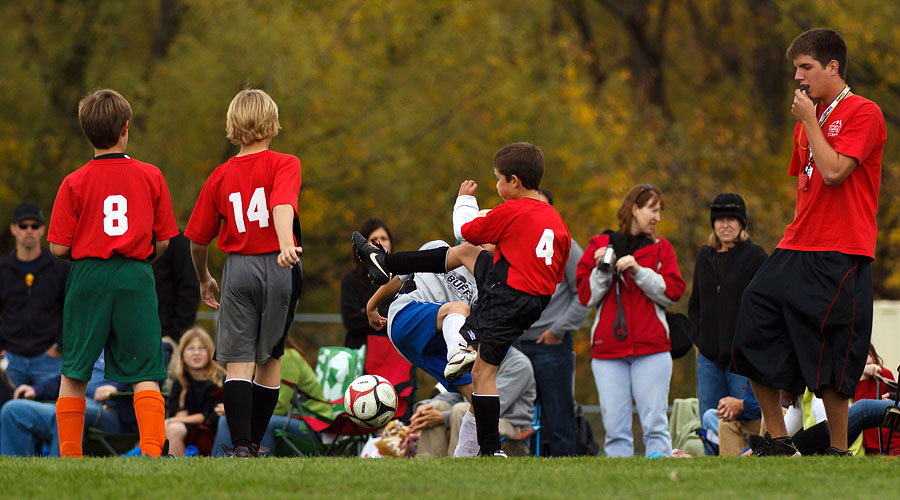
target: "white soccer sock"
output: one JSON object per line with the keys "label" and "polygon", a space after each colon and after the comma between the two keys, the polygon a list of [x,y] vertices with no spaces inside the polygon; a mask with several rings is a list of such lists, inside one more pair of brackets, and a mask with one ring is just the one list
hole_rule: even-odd
{"label": "white soccer sock", "polygon": [[460,330],[465,322],[467,316],[457,313],[450,313],[444,319],[442,325],[442,331],[445,342],[447,346],[447,360],[449,361],[454,354],[467,345],[467,343],[460,333]]}
{"label": "white soccer sock", "polygon": [[474,415],[471,411],[466,411],[461,423],[458,439],[458,443],[454,453],[454,457],[473,457],[477,455],[480,450],[477,439],[476,423]]}

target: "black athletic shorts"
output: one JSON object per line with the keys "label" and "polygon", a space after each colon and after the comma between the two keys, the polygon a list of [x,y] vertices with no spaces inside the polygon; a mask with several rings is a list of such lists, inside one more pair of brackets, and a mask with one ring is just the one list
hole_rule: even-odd
{"label": "black athletic shorts", "polygon": [[481,359],[494,366],[499,366],[513,342],[538,319],[552,296],[536,296],[514,289],[506,284],[505,262],[499,262],[496,267],[493,263],[493,252],[482,251],[477,258],[474,271],[479,296],[460,332],[470,344],[478,344]]}
{"label": "black athletic shorts", "polygon": [[799,394],[807,387],[821,397],[821,387],[828,385],[847,397],[852,397],[865,365],[871,337],[873,306],[873,288],[869,260],[865,257],[832,252],[813,252],[776,249],[759,270],[744,292],[738,317],[732,349],[732,371],[764,385]]}

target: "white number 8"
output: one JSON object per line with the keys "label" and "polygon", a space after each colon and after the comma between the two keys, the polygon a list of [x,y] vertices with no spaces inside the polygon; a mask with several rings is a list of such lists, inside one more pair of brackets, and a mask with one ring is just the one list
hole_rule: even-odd
{"label": "white number 8", "polygon": [[537,258],[543,258],[546,265],[551,265],[554,252],[553,243],[554,237],[554,233],[552,229],[547,228],[544,231],[535,250]]}
{"label": "white number 8", "polygon": [[121,236],[128,230],[128,220],[125,214],[127,213],[127,199],[121,195],[111,195],[104,199],[103,208],[103,212],[105,216],[103,220],[103,231],[110,236]]}

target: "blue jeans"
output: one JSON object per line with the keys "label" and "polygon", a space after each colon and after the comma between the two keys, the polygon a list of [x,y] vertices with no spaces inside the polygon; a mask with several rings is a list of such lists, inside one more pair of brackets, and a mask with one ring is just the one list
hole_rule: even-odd
{"label": "blue jeans", "polygon": [[697,378],[699,409],[701,417],[709,408],[716,409],[721,398],[729,396],[745,401],[745,411],[748,419],[760,418],[758,407],[752,392],[748,378],[743,376],[732,373],[727,369],[721,368],[701,354],[698,354],[697,365]]}
{"label": "blue jeans", "polygon": [[[40,450],[36,446],[36,441],[43,441],[49,443],[49,456],[59,457],[59,447],[55,403],[44,403],[25,399],[9,400],[0,411],[0,455],[23,456],[37,455]],[[85,427],[96,427],[108,433],[121,433],[118,418],[115,413],[104,409],[101,404],[87,399],[85,418]]]}
{"label": "blue jeans", "polygon": [[525,341],[521,343],[521,351],[531,359],[537,386],[538,400],[541,406],[541,429],[542,443],[541,456],[574,456],[576,452],[575,435],[575,422],[573,388],[574,366],[574,354],[571,333],[567,333],[560,344],[555,345]]}
{"label": "blue jeans", "polygon": [[[284,429],[286,424],[288,424],[287,431],[292,434],[300,435],[306,433],[306,425],[300,420],[291,418],[289,423],[287,416],[279,415],[272,415],[260,445],[274,451],[275,442],[274,439],[274,431],[277,429]],[[233,447],[227,421],[225,416],[220,416],[219,419],[215,441],[211,453],[211,457],[222,457],[227,456],[221,446]]]}
{"label": "blue jeans", "polygon": [[55,358],[43,353],[33,357],[26,357],[7,352],[6,356],[9,362],[7,371],[13,383],[17,387],[23,384],[34,385],[45,380],[51,379],[60,375],[62,361],[62,357]]}
{"label": "blue jeans", "polygon": [[636,404],[642,428],[646,456],[656,453],[667,457],[672,455],[671,437],[668,430],[668,399],[672,368],[671,353],[665,352],[642,356],[603,360],[592,359],[591,366],[597,387],[603,423],[606,432],[604,450],[607,457],[630,457],[634,455],[632,428],[632,397]]}
{"label": "blue jeans", "polygon": [[853,403],[848,410],[848,444],[852,444],[864,430],[881,425],[886,408],[893,405],[893,401],[886,400],[866,399],[861,399]]}

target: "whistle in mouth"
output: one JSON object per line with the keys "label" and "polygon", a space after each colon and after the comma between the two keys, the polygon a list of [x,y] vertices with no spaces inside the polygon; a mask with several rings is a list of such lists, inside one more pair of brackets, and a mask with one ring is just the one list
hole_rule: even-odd
{"label": "whistle in mouth", "polygon": [[806,84],[802,85],[798,88],[803,92],[807,92],[809,90],[810,86]]}

